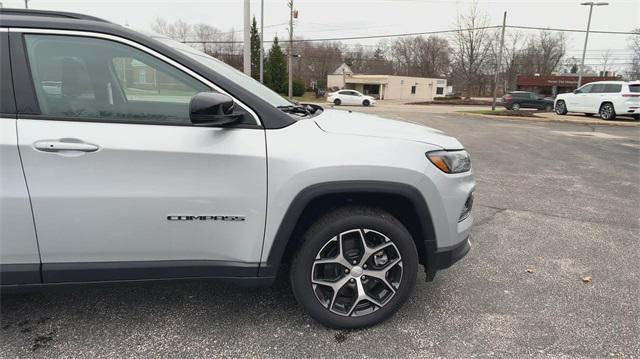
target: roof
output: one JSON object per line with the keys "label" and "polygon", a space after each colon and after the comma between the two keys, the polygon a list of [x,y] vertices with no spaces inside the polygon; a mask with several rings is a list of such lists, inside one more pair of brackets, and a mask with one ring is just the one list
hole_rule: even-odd
{"label": "roof", "polygon": [[342,63],[333,73],[334,74],[341,74],[339,75],[346,74],[353,74],[353,72],[350,67],[346,63]]}
{"label": "roof", "polygon": [[88,15],[81,14],[68,12],[52,11],[41,10],[25,9],[0,8],[0,15],[27,16],[33,16],[55,18],[60,18],[80,20],[86,20],[110,23],[106,20]]}

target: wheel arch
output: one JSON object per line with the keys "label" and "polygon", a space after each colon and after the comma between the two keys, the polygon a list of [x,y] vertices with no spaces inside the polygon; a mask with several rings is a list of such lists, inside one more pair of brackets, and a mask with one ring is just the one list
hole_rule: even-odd
{"label": "wheel arch", "polygon": [[376,181],[339,181],[312,185],[301,191],[294,199],[287,210],[281,222],[268,254],[266,262],[262,263],[259,270],[259,276],[276,276],[282,266],[288,266],[290,259],[301,242],[301,237],[308,227],[321,215],[339,207],[353,204],[370,206],[386,210],[396,217],[410,232],[416,245],[420,263],[424,264],[427,259],[427,251],[430,243],[435,243],[436,239],[431,215],[426,200],[416,188],[407,184],[394,182]]}

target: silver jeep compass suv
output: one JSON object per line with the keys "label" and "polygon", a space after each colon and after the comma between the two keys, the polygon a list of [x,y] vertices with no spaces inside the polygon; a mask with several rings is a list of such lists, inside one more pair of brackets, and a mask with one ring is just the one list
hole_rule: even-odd
{"label": "silver jeep compass suv", "polygon": [[271,283],[286,267],[295,297],[310,316],[329,327],[350,328],[370,326],[390,317],[406,301],[414,286],[419,264],[424,266],[427,280],[465,255],[469,248],[474,183],[468,154],[457,140],[427,127],[387,120],[374,116],[293,104],[259,83],[210,56],[166,38],[150,37],[93,17],[69,13],[3,9],[0,13],[0,160],[0,274],[2,286],[59,284],[64,283],[193,278],[221,278],[256,284]]}

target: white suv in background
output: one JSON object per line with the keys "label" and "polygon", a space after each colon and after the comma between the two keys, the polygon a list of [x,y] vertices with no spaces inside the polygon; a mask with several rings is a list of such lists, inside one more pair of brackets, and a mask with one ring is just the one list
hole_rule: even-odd
{"label": "white suv in background", "polygon": [[640,81],[629,82],[619,81],[602,81],[587,84],[577,89],[572,93],[561,94],[556,97],[555,104],[555,110],[557,114],[564,115],[570,112],[581,112],[588,116],[595,114],[599,114],[603,120],[614,120],[617,115],[624,115],[631,116],[636,120],[640,120]]}
{"label": "white suv in background", "polygon": [[355,90],[342,90],[335,92],[328,95],[327,101],[333,103],[337,106],[342,105],[360,105],[367,106],[374,105],[376,102],[375,98],[371,96],[365,95]]}

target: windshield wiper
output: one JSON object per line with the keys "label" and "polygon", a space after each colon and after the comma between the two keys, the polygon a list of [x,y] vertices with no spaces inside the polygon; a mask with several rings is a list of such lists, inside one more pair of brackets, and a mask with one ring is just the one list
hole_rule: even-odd
{"label": "windshield wiper", "polygon": [[294,105],[278,106],[276,107],[286,113],[297,114],[303,116],[310,116],[316,114],[316,112],[324,110],[320,106],[316,105],[308,104],[302,104],[298,105]]}
{"label": "windshield wiper", "polygon": [[284,106],[278,106],[276,107],[286,113],[299,114],[305,116],[310,115],[311,111],[305,106],[297,105],[288,105]]}

